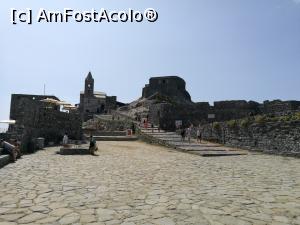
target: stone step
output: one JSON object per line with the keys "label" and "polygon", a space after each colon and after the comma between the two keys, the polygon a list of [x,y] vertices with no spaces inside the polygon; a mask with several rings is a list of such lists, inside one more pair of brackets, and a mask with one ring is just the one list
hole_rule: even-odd
{"label": "stone step", "polygon": [[138,140],[138,137],[136,136],[94,136],[94,139],[97,141],[134,141]]}
{"label": "stone step", "polygon": [[183,148],[179,146],[176,148],[180,148],[186,151],[191,152],[195,152],[200,151],[198,152],[202,151],[201,152],[207,151],[218,152],[222,152],[227,150],[225,149],[216,149],[200,148]]}
{"label": "stone step", "polygon": [[186,146],[182,146],[185,150],[189,151],[200,150],[217,151],[231,151],[227,149],[228,148],[222,147],[210,147],[196,146],[192,147]]}
{"label": "stone step", "polygon": [[97,131],[92,134],[95,136],[127,136],[127,132],[125,131]]}
{"label": "stone step", "polygon": [[205,157],[215,157],[228,156],[232,156],[247,155],[247,153],[243,152],[234,152],[222,151],[218,152],[212,151],[205,151],[203,152],[193,152],[193,154],[199,155]]}
{"label": "stone step", "polygon": [[171,141],[178,142],[182,142],[180,138],[174,137],[175,138],[170,137],[170,138],[163,137],[161,138],[157,138],[164,141]]}
{"label": "stone step", "polygon": [[207,157],[222,156],[246,155],[248,153],[245,151],[241,151],[226,147],[219,144],[205,142],[203,143],[198,143],[193,139],[192,138],[190,144],[187,140],[183,141],[182,140],[181,136],[174,132],[152,132],[151,130],[147,129],[142,129],[143,133],[152,137],[158,140],[165,142],[167,146],[170,146],[182,151],[185,152],[198,155]]}
{"label": "stone step", "polygon": [[188,148],[194,147],[211,148],[217,148],[222,147],[221,145],[217,144],[210,144],[204,143],[206,144],[192,142],[190,143],[186,141],[185,142],[174,140],[176,141],[169,141],[169,143],[174,145],[187,147]]}
{"label": "stone step", "polygon": [[161,132],[155,131],[154,132],[148,131],[144,131],[146,132],[142,132],[144,133],[156,135],[166,135],[177,136],[181,136],[175,133],[171,132],[159,131]]}

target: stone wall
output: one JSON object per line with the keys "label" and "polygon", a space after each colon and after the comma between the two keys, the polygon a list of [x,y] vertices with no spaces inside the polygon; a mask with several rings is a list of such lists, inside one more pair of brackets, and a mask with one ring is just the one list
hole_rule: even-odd
{"label": "stone wall", "polygon": [[126,129],[131,129],[133,123],[131,119],[123,118],[118,114],[119,115],[114,114],[113,119],[107,119],[99,117],[95,117],[94,119],[88,120],[88,121],[84,123],[84,133],[87,135],[92,134],[101,136],[100,134],[104,132],[126,131],[128,130]]}
{"label": "stone wall", "polygon": [[[27,103],[30,101],[35,101],[37,105],[41,100],[48,98],[59,100],[58,98],[54,96],[44,95],[37,95],[17,94],[12,94],[11,97],[10,115],[10,119],[11,119],[19,121],[23,120],[26,108],[27,108]],[[58,110],[58,108],[55,109]]]}
{"label": "stone wall", "polygon": [[188,104],[175,104],[164,103],[160,104],[155,104],[149,107],[149,117],[150,121],[157,125],[159,124],[162,129],[169,130],[175,130],[175,121],[180,119],[183,123],[183,127],[189,126],[191,123],[198,124],[201,122],[206,121],[207,115],[210,111],[210,107],[208,103]]}
{"label": "stone wall", "polygon": [[259,103],[252,101],[246,102],[248,101],[242,100],[233,100],[231,101],[222,101],[214,102],[214,106],[212,108],[211,113],[215,114],[216,118],[215,117],[215,121],[224,121],[233,119],[237,119],[249,116],[250,115],[256,115],[260,113],[259,108]]}
{"label": "stone wall", "polygon": [[275,154],[296,156],[300,157],[300,121],[279,121],[275,122],[253,123],[247,125],[247,122],[245,120],[240,122],[231,121],[226,123],[220,123],[208,124],[204,126],[203,131],[203,135],[204,139],[215,141],[233,147],[238,147],[250,150],[258,151]]}
{"label": "stone wall", "polygon": [[300,101],[287,101],[275,100],[273,101],[264,101],[264,102],[261,106],[260,104],[260,109],[261,113],[266,114],[272,114],[279,115],[284,114],[295,111],[300,111]]}
{"label": "stone wall", "polygon": [[208,102],[203,102],[188,104],[178,104],[164,103],[154,104],[150,106],[149,111],[149,116],[150,120],[155,124],[160,124],[161,128],[168,130],[175,130],[175,120],[181,120],[184,127],[188,127],[192,124],[196,125],[205,123],[209,121],[208,114],[215,114],[215,118],[214,121],[224,121],[232,119],[239,119],[251,115],[256,115],[259,113],[258,108],[259,104],[254,102],[240,101],[223,101],[219,102],[215,102],[214,106],[210,106]]}
{"label": "stone wall", "polygon": [[34,100],[27,99],[23,99],[24,106],[23,111],[22,117],[19,117],[16,124],[10,126],[10,133],[13,133],[18,139],[22,141],[22,150],[25,152],[32,151],[34,148],[34,140],[39,137],[44,137],[46,144],[50,142],[59,143],[62,139],[64,133],[67,133],[70,139],[74,139],[78,140],[82,138],[82,128],[81,130],[82,122],[79,113],[68,113],[62,112],[53,107],[49,104]]}
{"label": "stone wall", "polygon": [[[142,97],[149,100],[153,99],[155,100],[153,104],[149,106],[149,115],[150,122],[161,126],[161,128],[168,130],[175,130],[175,120],[181,120],[185,128],[191,124],[197,125],[200,123],[215,121],[224,121],[243,118],[249,116],[264,114],[285,115],[296,111],[300,111],[300,101],[283,101],[279,100],[271,101],[266,101],[262,104],[252,101],[239,100],[221,101],[214,102],[214,105],[210,106],[208,102],[202,102],[196,103],[192,102],[189,94],[185,88],[186,85],[184,79],[174,76],[172,77],[156,77],[150,78],[149,83],[144,88]],[[207,114],[215,114],[215,119],[209,119]]]}

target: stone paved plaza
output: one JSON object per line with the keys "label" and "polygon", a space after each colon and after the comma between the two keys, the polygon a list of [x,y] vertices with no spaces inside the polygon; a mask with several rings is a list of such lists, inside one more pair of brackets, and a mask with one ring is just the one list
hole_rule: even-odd
{"label": "stone paved plaza", "polygon": [[268,224],[278,225],[291,224],[300,224],[300,160],[270,155],[251,154],[244,156],[220,157],[204,157],[178,152],[162,147],[149,145],[141,142],[100,142],[100,156],[63,156],[56,154],[57,148],[49,148],[31,155],[27,155],[17,162],[0,169],[0,225],[27,224],[88,224],[111,225],[170,225],[174,224],[183,225],[191,225],[195,224],[204,225],[246,225],[255,224],[259,225]]}

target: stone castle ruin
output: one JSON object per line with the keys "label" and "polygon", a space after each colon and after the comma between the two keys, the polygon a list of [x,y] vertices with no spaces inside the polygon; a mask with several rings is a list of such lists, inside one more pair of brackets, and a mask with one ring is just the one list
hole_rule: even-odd
{"label": "stone castle ruin", "polygon": [[143,89],[141,98],[125,107],[120,108],[119,111],[128,115],[134,118],[143,118],[147,117],[149,121],[157,125],[166,130],[175,130],[175,121],[182,121],[182,124],[185,128],[191,124],[197,125],[201,123],[204,124],[213,121],[225,121],[263,114],[275,114],[279,115],[300,110],[300,101],[282,101],[278,100],[272,101],[266,101],[262,104],[254,101],[237,100],[227,101],[216,101],[212,106],[207,102],[192,102],[189,94],[185,87],[186,86],[185,82],[182,78],[175,76],[169,76],[165,77],[152,77]]}
{"label": "stone castle ruin", "polygon": [[154,95],[160,94],[158,95],[166,96],[175,101],[180,102],[189,103],[191,102],[191,98],[190,94],[186,91],[186,85],[185,81],[181,78],[176,76],[168,76],[164,77],[154,77],[150,78],[149,82],[150,83],[145,85],[142,92],[142,98],[148,98]]}

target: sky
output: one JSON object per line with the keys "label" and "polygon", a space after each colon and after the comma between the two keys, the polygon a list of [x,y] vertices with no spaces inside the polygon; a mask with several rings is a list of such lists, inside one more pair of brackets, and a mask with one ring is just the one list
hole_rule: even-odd
{"label": "sky", "polygon": [[[116,95],[119,101],[127,103],[140,97],[144,86],[152,76],[163,76],[176,75],[181,77],[186,81],[187,89],[195,102],[204,101],[232,100],[241,99],[259,101],[276,99],[291,100],[300,100],[299,92],[300,76],[300,0],[166,0],[162,1],[156,0],[49,0],[45,1],[27,0],[3,0],[0,4],[0,119],[9,119],[10,99],[11,93],[36,94],[43,94],[44,83],[46,87],[46,94],[53,94],[61,99],[75,104],[79,102],[79,93],[84,87],[84,79],[90,70],[95,78],[95,90],[103,91],[110,95]],[[148,8],[154,8],[159,14],[157,22],[124,23],[35,23],[31,25],[21,24],[13,25],[10,21],[11,8],[22,10],[28,8],[32,9],[34,16],[41,7],[47,10],[63,11],[64,7],[82,11],[93,9],[122,10],[132,9],[142,11]]]}

